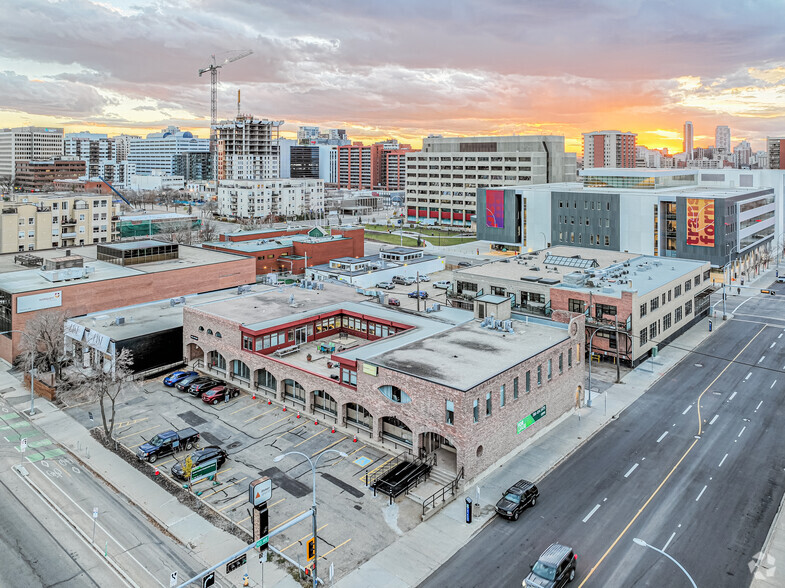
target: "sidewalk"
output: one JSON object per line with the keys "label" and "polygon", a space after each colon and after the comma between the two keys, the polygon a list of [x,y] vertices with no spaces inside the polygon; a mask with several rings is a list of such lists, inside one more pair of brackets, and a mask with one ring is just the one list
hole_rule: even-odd
{"label": "sidewalk", "polygon": [[[67,414],[43,398],[35,397],[35,415],[29,418],[33,424],[78,458],[98,475],[191,550],[196,558],[205,564],[205,568],[218,562],[246,546],[245,542],[219,529],[184,505],[165,490],[94,440],[86,429]],[[29,415],[30,389],[25,390],[21,382],[8,372],[9,365],[0,361],[0,390],[7,401]],[[289,574],[269,562],[265,567],[265,586],[287,588],[300,586]],[[258,578],[258,563],[249,571],[252,578]],[[248,556],[249,567],[259,558]],[[224,575],[224,570],[219,570],[219,575]]]}
{"label": "sidewalk", "polygon": [[[528,479],[538,481],[635,401],[692,350],[726,324],[719,313],[713,321],[713,332],[709,334],[707,317],[703,319],[678,338],[678,345],[669,345],[662,349],[656,359],[649,359],[622,378],[622,383],[613,385],[601,393],[592,395],[592,408],[584,408],[565,415],[517,449],[515,454],[507,456],[487,469],[484,477],[470,482],[455,500],[337,583],[342,588],[359,588],[371,585],[390,587],[416,586],[472,539],[494,516],[494,499],[519,478],[522,471]],[[785,517],[781,517],[772,538],[773,553],[785,563]],[[467,495],[481,505],[481,512],[470,525],[465,522],[464,499]],[[748,283],[751,287],[763,287],[775,279],[773,267]],[[728,299],[729,312],[746,298],[743,294]],[[775,583],[760,584],[761,588],[775,585]],[[758,293],[747,289],[746,293]]]}

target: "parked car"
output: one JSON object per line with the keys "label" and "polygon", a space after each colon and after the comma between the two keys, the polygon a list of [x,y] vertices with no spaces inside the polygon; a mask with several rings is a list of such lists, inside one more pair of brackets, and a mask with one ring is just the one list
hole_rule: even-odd
{"label": "parked car", "polygon": [[426,274],[420,274],[419,277],[420,282],[430,282],[430,277]]}
{"label": "parked car", "polygon": [[503,493],[502,497],[496,504],[495,509],[498,514],[502,516],[513,520],[517,520],[524,509],[530,506],[534,506],[539,495],[538,487],[534,483],[521,479]]}
{"label": "parked car", "polygon": [[187,377],[194,376],[198,376],[198,373],[194,371],[176,371],[171,374],[165,377],[163,381],[164,385],[169,387],[173,387],[180,381]]}
{"label": "parked car", "polygon": [[391,290],[395,288],[395,284],[391,282],[387,281],[383,281],[385,282],[380,282],[376,284],[376,287],[382,289]]}
{"label": "parked car", "polygon": [[198,380],[193,383],[188,389],[188,393],[195,396],[200,397],[206,392],[211,389],[218,386],[225,384],[222,381],[210,378],[211,379]]}
{"label": "parked car", "polygon": [[457,264],[460,267],[471,267],[472,265],[472,263],[467,261],[462,261]]}
{"label": "parked car", "polygon": [[240,395],[240,390],[235,387],[229,386],[226,384],[221,384],[209,389],[201,395],[203,401],[214,405],[226,400],[228,398],[235,398]]}
{"label": "parked car", "polygon": [[410,285],[414,283],[415,279],[411,277],[399,276],[395,276],[391,279],[394,284],[405,285]]}
{"label": "parked car", "polygon": [[[222,467],[226,461],[227,457],[227,452],[218,446],[207,446],[191,454],[192,467],[200,465],[216,458],[218,470]],[[189,480],[184,474],[183,469],[184,460],[176,462],[170,469],[172,476],[183,481]]]}
{"label": "parked car", "polygon": [[436,288],[444,289],[446,290],[450,288],[451,282],[447,280],[442,280],[433,283],[433,287]]}
{"label": "parked car", "polygon": [[544,551],[537,562],[530,566],[531,572],[524,580],[522,584],[524,588],[559,588],[574,580],[577,564],[577,556],[570,547],[554,543]]}
{"label": "parked car", "polygon": [[410,298],[414,298],[427,299],[428,297],[428,292],[426,291],[413,291],[408,294],[409,299]]}
{"label": "parked car", "polygon": [[187,391],[190,386],[196,381],[202,378],[200,374],[196,373],[196,374],[189,376],[185,377],[177,382],[175,385],[176,388],[181,391]]}
{"label": "parked car", "polygon": [[400,306],[400,300],[396,298],[389,298],[388,301],[388,305],[393,306]]}
{"label": "parked car", "polygon": [[189,452],[199,440],[200,435],[194,428],[188,428],[178,431],[165,431],[156,435],[137,449],[137,458],[146,460],[150,463],[155,463],[159,457],[184,449]]}
{"label": "parked car", "polygon": [[785,276],[779,276],[776,278],[776,282],[779,283],[785,283]]}

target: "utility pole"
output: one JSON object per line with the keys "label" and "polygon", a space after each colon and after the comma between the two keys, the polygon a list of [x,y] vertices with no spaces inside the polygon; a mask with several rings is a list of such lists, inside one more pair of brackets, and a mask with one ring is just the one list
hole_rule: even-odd
{"label": "utility pole", "polygon": [[416,291],[417,307],[417,311],[420,312],[420,287],[419,270],[416,274]]}
{"label": "utility pole", "polygon": [[615,315],[615,320],[616,352],[616,384],[620,383],[620,341],[618,323],[618,315]]}

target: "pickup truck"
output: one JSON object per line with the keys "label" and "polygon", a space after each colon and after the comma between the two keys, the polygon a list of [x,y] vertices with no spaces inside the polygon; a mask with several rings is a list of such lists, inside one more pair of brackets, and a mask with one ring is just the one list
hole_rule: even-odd
{"label": "pickup truck", "polygon": [[189,428],[178,431],[169,430],[158,434],[148,441],[140,446],[137,451],[137,459],[144,460],[153,463],[160,457],[182,450],[190,451],[199,440],[200,435],[194,428]]}

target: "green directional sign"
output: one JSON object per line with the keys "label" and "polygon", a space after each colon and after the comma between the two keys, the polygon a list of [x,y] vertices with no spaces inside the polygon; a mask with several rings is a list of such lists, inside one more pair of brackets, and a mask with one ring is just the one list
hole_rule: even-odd
{"label": "green directional sign", "polygon": [[546,405],[543,406],[521,420],[517,424],[517,434],[519,434],[527,428],[546,415]]}
{"label": "green directional sign", "polygon": [[269,539],[269,535],[268,535],[261,538],[256,542],[255,547],[260,548],[268,543]]}
{"label": "green directional sign", "polygon": [[193,467],[191,471],[191,484],[205,478],[212,476],[217,472],[217,459],[215,460],[211,460],[202,464]]}

